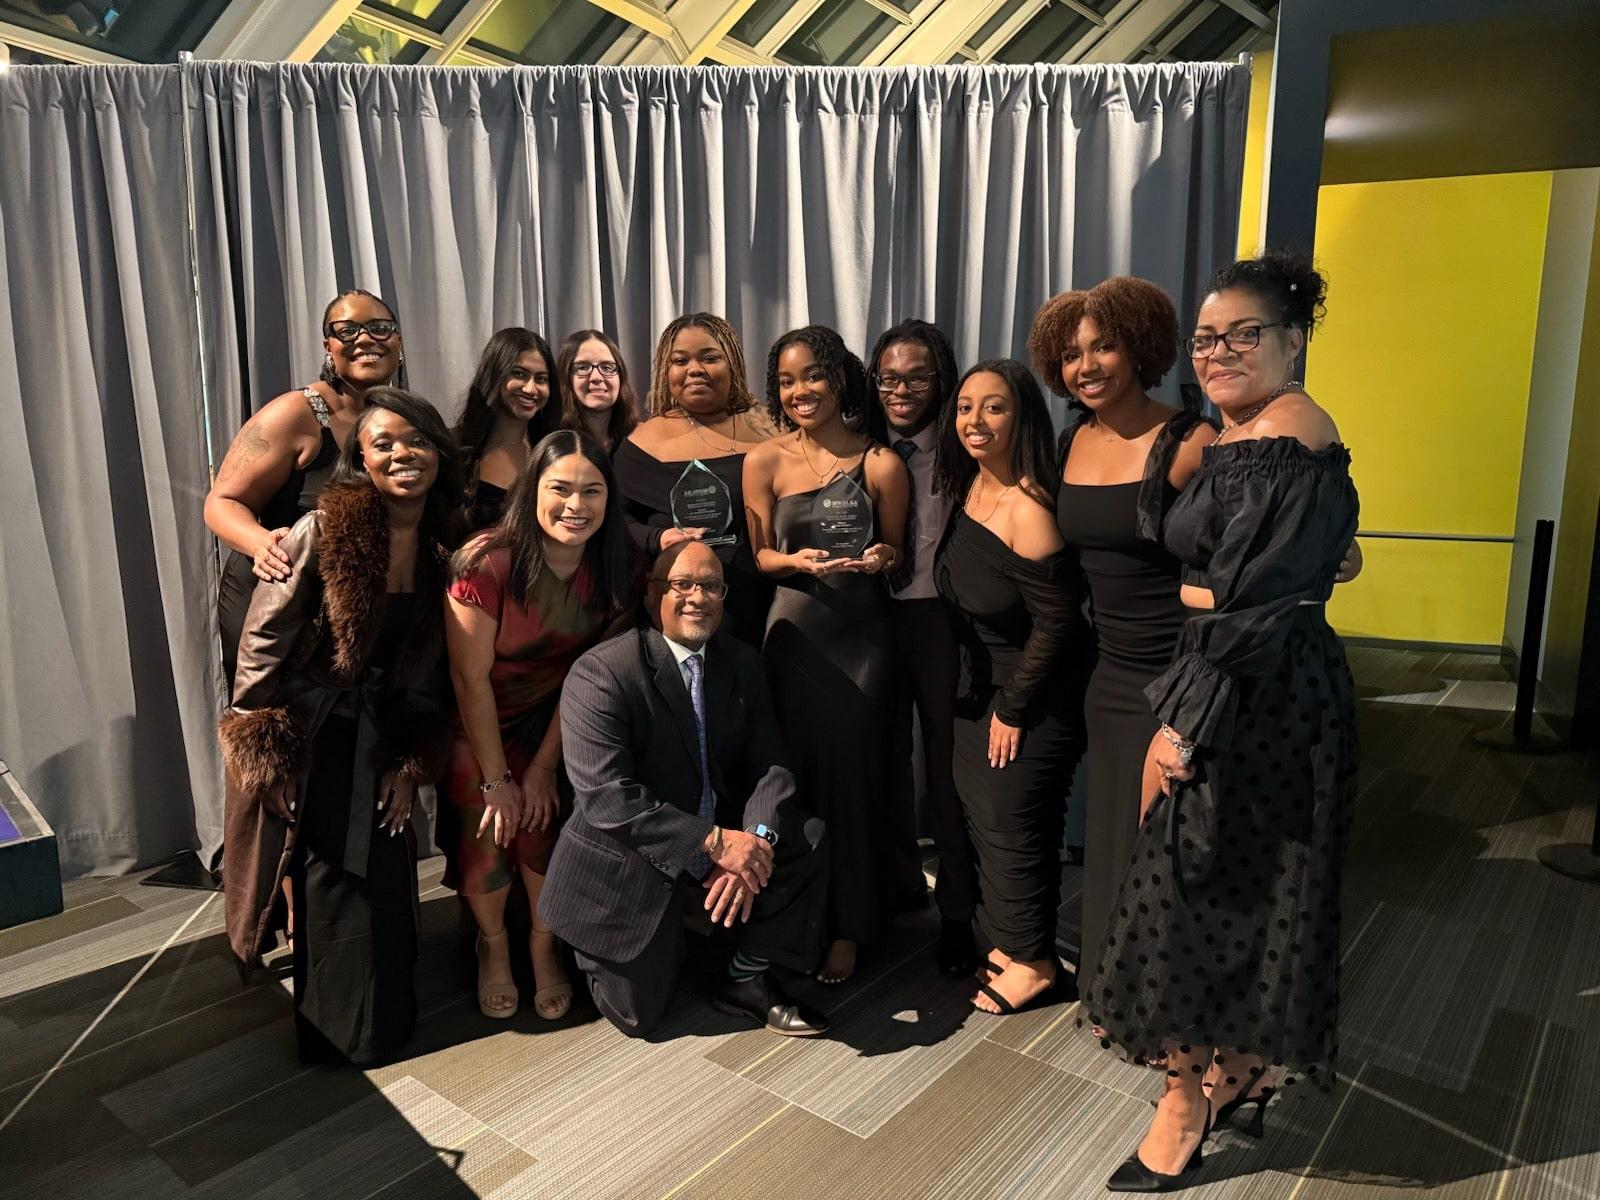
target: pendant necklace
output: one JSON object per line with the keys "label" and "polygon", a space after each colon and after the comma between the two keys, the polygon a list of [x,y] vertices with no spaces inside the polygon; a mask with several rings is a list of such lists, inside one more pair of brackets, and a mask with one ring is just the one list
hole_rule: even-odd
{"label": "pendant necklace", "polygon": [[[1003,488],[997,496],[987,516],[978,519],[970,509],[968,515],[981,524],[987,526],[988,521],[992,519],[1006,495],[1016,487],[1016,482]],[[981,499],[983,487],[983,476],[980,474],[977,480],[974,493],[968,502],[974,504]]]}
{"label": "pendant necklace", "polygon": [[707,446],[724,454],[739,453],[736,439],[737,427],[737,414],[731,414],[732,434],[724,435],[717,433],[718,437],[728,436],[730,445],[721,448],[705,436],[706,432],[717,432],[704,425],[686,409],[680,409],[698,439]]}
{"label": "pendant necklace", "polygon": [[799,444],[803,457],[808,468],[818,479],[820,483],[824,482],[839,470],[840,456],[829,452],[834,461],[826,472],[818,471],[810,459],[806,444],[809,439],[802,433],[799,439]]}

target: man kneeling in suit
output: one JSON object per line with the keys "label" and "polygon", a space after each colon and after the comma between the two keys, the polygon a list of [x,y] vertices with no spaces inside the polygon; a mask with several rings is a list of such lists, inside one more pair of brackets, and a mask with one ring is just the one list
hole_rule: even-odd
{"label": "man kneeling in suit", "polygon": [[717,636],[727,586],[715,552],[695,541],[664,551],[652,572],[646,602],[654,628],[628,631],[579,657],[564,682],[560,704],[564,760],[575,791],[574,809],[554,850],[538,907],[543,922],[573,947],[598,1009],[625,1034],[642,1037],[657,1025],[673,999],[684,947],[683,918],[693,904],[735,935],[736,952],[711,997],[716,1009],[753,1019],[775,1033],[804,1037],[826,1031],[827,1018],[785,996],[767,970],[773,961],[803,972],[813,967],[820,953],[829,856],[823,823],[800,810],[756,650],[726,635]]}

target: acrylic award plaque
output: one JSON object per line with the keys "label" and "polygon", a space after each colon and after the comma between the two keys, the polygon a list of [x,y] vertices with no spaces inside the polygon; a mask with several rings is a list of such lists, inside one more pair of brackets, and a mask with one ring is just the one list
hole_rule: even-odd
{"label": "acrylic award plaque", "polygon": [[700,528],[706,530],[700,541],[708,545],[732,544],[738,539],[731,531],[734,517],[734,504],[729,486],[696,458],[686,466],[670,493],[671,514],[675,526],[680,529]]}
{"label": "acrylic award plaque", "polygon": [[850,475],[840,474],[819,492],[814,502],[813,529],[817,547],[826,551],[831,558],[858,558],[872,542],[874,527],[872,499]]}

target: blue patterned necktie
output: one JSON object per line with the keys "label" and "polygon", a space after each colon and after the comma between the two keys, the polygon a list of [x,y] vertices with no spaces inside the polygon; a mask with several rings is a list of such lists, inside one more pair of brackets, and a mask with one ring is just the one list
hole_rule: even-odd
{"label": "blue patterned necktie", "polygon": [[702,656],[696,652],[683,661],[689,675],[689,692],[696,725],[702,786],[698,814],[703,820],[715,821],[715,799],[709,772],[705,718],[703,676],[704,664]]}
{"label": "blue patterned necktie", "polygon": [[916,453],[918,448],[914,442],[908,439],[900,439],[895,442],[893,447],[907,467],[908,483],[908,494],[904,543],[900,562],[887,578],[891,590],[898,591],[909,585],[915,573],[915,553],[917,542],[916,511],[916,482],[909,465],[911,457]]}

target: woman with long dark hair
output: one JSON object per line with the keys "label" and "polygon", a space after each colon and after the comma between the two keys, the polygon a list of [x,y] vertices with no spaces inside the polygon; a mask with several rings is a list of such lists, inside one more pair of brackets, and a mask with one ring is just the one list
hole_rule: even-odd
{"label": "woman with long dark hair", "polygon": [[[840,983],[854,973],[857,945],[878,935],[893,901],[888,857],[884,757],[896,700],[885,573],[899,561],[906,517],[907,471],[897,454],[850,427],[875,408],[863,365],[831,328],[810,326],[781,335],[770,351],[767,367],[767,410],[773,422],[785,431],[746,454],[743,469],[744,513],[758,568],[778,581],[762,649],[774,704],[794,761],[803,808],[826,821],[834,848],[829,890],[828,949],[818,974],[821,983]],[[870,531],[858,546],[823,548],[830,527],[847,505],[861,505]]]}
{"label": "woman with long dark hair", "polygon": [[418,784],[433,778],[442,762],[444,689],[441,604],[447,556],[443,540],[459,494],[460,477],[449,432],[431,404],[397,388],[372,388],[317,508],[273,544],[287,554],[288,577],[257,586],[244,625],[232,703],[218,726],[227,770],[224,873],[228,933],[233,950],[246,967],[258,962],[287,880],[300,921],[293,945],[295,1027],[302,1060],[371,1063],[390,1058],[409,1036],[417,1017],[413,972],[417,949],[415,840],[408,821]]}
{"label": "woman with long dark hair", "polygon": [[1050,416],[1038,384],[1026,367],[1012,359],[991,359],[968,370],[944,416],[938,454],[940,490],[961,500],[935,567],[940,592],[955,609],[963,661],[954,719],[954,776],[972,839],[979,879],[978,924],[995,950],[987,965],[992,975],[973,998],[974,1007],[989,1013],[1013,1013],[1048,994],[1058,976],[1055,939],[1066,794],[1083,742],[1081,704],[1088,636],[1075,588],[1076,568],[1055,524],[1057,481]]}
{"label": "woman with long dark hair", "polygon": [[1172,664],[1145,689],[1158,724],[1147,753],[1161,787],[1140,828],[1110,919],[1096,974],[1084,992],[1084,1009],[1107,1045],[1130,1057],[1165,1060],[1166,1086],[1147,1136],[1108,1182],[1112,1190],[1172,1190],[1199,1165],[1206,1131],[1253,1104],[1256,1128],[1280,1075],[1331,1085],[1338,1009],[1339,893],[1348,819],[1356,785],[1356,720],[1353,685],[1340,642],[1323,611],[1358,523],[1358,502],[1336,426],[1295,377],[1296,362],[1323,310],[1324,281],[1304,257],[1271,253],[1223,268],[1208,287],[1187,347],[1203,390],[1223,416],[1223,430],[1167,516],[1164,543],[1183,563],[1180,598],[1188,609]]}
{"label": "woman with long dark hair", "polygon": [[218,606],[225,677],[233,678],[240,633],[257,579],[281,583],[289,577],[292,556],[279,545],[302,515],[314,509],[372,389],[404,378],[404,351],[398,319],[392,306],[372,292],[352,288],[339,294],[326,306],[321,327],[325,356],[319,377],[308,385],[270,400],[246,421],[226,453],[205,502],[204,515],[208,527],[228,549],[220,579]]}
{"label": "woman with long dark hair", "polygon": [[570,334],[564,339],[557,353],[557,374],[561,400],[560,427],[584,431],[609,453],[613,453],[638,423],[637,401],[626,366],[616,342],[606,333],[597,329],[581,329]]}
{"label": "woman with long dark hair", "polygon": [[457,552],[447,606],[446,634],[459,718],[448,769],[441,785],[441,843],[449,860],[445,882],[465,898],[478,924],[478,1000],[484,1015],[502,1020],[515,1014],[520,999],[512,979],[505,915],[512,877],[520,872],[529,902],[535,1009],[542,1018],[558,1020],[570,1007],[572,991],[553,935],[537,919],[537,901],[570,793],[562,766],[558,705],[561,685],[573,661],[632,615],[638,574],[609,460],[597,444],[576,431],[559,430],[542,438],[510,493],[501,520]]}
{"label": "woman with long dark hair", "polygon": [[[650,562],[680,541],[709,539],[723,565],[728,588],[722,629],[753,646],[761,646],[773,583],[756,568],[743,519],[742,485],[744,456],[772,434],[750,394],[744,354],[735,331],[723,318],[701,311],[679,317],[665,327],[656,347],[648,405],[650,416],[616,447],[613,457],[631,534]],[[717,479],[701,486],[725,488],[731,521],[725,533],[674,522],[672,494],[690,467],[702,467]]]}
{"label": "woman with long dark hair", "polygon": [[496,523],[505,507],[507,494],[526,466],[531,448],[555,426],[552,404],[554,358],[545,339],[535,331],[512,326],[493,333],[483,349],[456,429],[465,480],[464,524],[467,534]]}
{"label": "woman with long dark hair", "polygon": [[1155,793],[1159,781],[1143,779],[1147,748],[1157,725],[1143,689],[1168,666],[1186,613],[1179,599],[1179,563],[1160,541],[1166,512],[1199,465],[1201,451],[1217,434],[1196,409],[1176,409],[1149,396],[1177,359],[1179,330],[1172,302],[1160,287],[1144,279],[1121,277],[1054,297],[1039,309],[1028,342],[1035,370],[1079,415],[1058,441],[1058,525],[1066,543],[1074,549],[1089,586],[1097,654],[1085,697],[1086,757],[1085,833],[1079,980],[1092,976],[1113,901],[1131,855],[1143,802]]}

